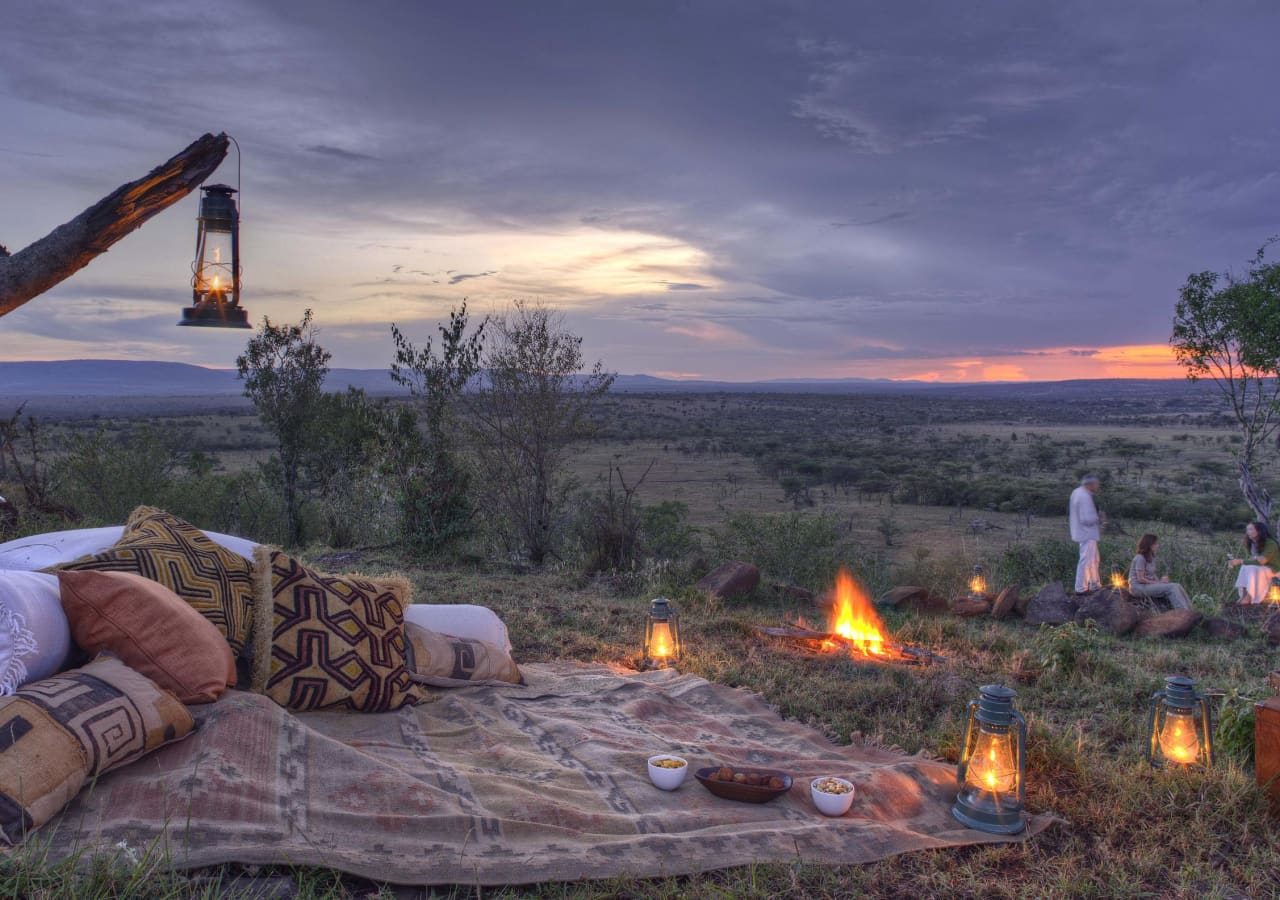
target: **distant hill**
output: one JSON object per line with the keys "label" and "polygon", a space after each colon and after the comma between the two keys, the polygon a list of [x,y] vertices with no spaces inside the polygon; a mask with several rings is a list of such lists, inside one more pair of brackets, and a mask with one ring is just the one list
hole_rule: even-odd
{"label": "distant hill", "polygon": [[[1201,397],[1214,387],[1178,379],[1164,380],[1115,379],[1028,383],[945,384],[877,379],[785,379],[744,382],[663,379],[649,374],[618,375],[613,390],[636,393],[819,393],[826,394],[926,392],[975,399],[1078,399],[1101,398],[1128,399],[1154,398],[1169,399]],[[76,397],[240,397],[242,386],[234,371],[172,362],[109,360],[0,362],[0,399],[8,402],[39,398]],[[331,369],[326,386],[333,391],[355,386],[377,396],[403,394],[385,369]]]}

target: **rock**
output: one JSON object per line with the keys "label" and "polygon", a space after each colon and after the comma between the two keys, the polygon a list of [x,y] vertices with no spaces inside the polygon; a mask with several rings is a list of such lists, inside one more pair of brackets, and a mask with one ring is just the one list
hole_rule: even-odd
{"label": "rock", "polygon": [[1265,622],[1263,626],[1263,631],[1268,643],[1274,646],[1280,646],[1280,613],[1273,613]]}
{"label": "rock", "polygon": [[748,595],[758,586],[760,578],[759,570],[755,565],[740,561],[730,561],[721,565],[697,582],[696,588],[715,599],[728,600]]}
{"label": "rock", "polygon": [[1059,625],[1072,621],[1076,610],[1076,602],[1068,595],[1060,582],[1052,582],[1044,587],[1029,603],[1025,618],[1028,623],[1034,625],[1046,624]]}
{"label": "rock", "polygon": [[948,610],[947,598],[932,594],[927,588],[916,586],[902,586],[893,588],[876,600],[877,605],[889,606],[921,613],[942,613]]}
{"label": "rock", "polygon": [[951,611],[957,616],[966,617],[974,617],[990,614],[992,603],[984,597],[964,596],[955,600],[951,607]]}
{"label": "rock", "polygon": [[1244,626],[1222,617],[1212,617],[1205,620],[1203,624],[1206,631],[1211,638],[1222,640],[1235,640],[1244,636],[1246,632]]}
{"label": "rock", "polygon": [[997,619],[1004,619],[1015,612],[1020,598],[1017,586],[1006,586],[997,596],[991,606],[991,616]]}
{"label": "rock", "polygon": [[782,599],[803,604],[812,604],[818,601],[813,592],[801,587],[789,584],[775,583],[772,588]]}
{"label": "rock", "polygon": [[1141,613],[1129,600],[1124,591],[1116,589],[1103,589],[1085,597],[1077,608],[1074,619],[1077,623],[1092,619],[1100,628],[1114,635],[1124,635],[1133,629],[1141,619]]}
{"label": "rock", "polygon": [[1172,610],[1146,618],[1138,623],[1134,631],[1137,636],[1150,637],[1177,638],[1186,636],[1204,617],[1200,612],[1193,610]]}

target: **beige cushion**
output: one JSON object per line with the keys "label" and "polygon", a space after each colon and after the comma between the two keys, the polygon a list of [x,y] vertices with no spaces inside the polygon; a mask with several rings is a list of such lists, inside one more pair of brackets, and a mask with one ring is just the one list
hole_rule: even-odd
{"label": "beige cushion", "polygon": [[50,678],[26,684],[13,696],[0,698],[0,838],[13,845],[55,815],[91,778],[134,761],[162,746],[185,737],[195,728],[192,716],[178,699],[113,657],[102,656],[82,668],[70,670]]}
{"label": "beige cushion", "polygon": [[437,686],[454,686],[490,682],[522,684],[523,679],[518,667],[510,655],[496,645],[483,641],[444,634],[427,629],[410,622],[405,625],[408,661],[414,682]]}

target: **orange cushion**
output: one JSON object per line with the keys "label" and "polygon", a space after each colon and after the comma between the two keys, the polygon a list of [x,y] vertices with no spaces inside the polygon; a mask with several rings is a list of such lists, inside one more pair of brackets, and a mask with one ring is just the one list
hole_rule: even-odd
{"label": "orange cushion", "polygon": [[214,702],[236,679],[235,661],[230,646],[217,627],[166,586],[133,573],[87,570],[64,570],[58,572],[62,605],[68,617],[73,641],[92,655],[106,650],[187,704]]}

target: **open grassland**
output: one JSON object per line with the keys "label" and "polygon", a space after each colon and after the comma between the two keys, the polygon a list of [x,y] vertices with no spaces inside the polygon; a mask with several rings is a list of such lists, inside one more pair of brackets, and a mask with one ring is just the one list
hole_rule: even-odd
{"label": "open grassland", "polygon": [[[518,660],[634,661],[648,598],[671,594],[683,609],[688,651],[682,669],[764,695],[783,715],[811,724],[838,742],[868,740],[955,760],[966,706],[980,685],[999,680],[1016,687],[1029,724],[1029,807],[1064,820],[1027,844],[916,853],[864,867],[827,867],[818,860],[727,870],[690,878],[539,885],[481,892],[462,885],[432,895],[464,897],[1253,897],[1280,896],[1280,819],[1268,817],[1251,771],[1249,713],[1277,659],[1253,623],[1238,642],[1215,642],[1199,631],[1177,642],[1114,637],[1077,625],[1041,631],[1021,623],[887,613],[887,626],[901,639],[942,653],[943,661],[927,667],[883,666],[802,653],[753,637],[752,626],[816,618],[815,610],[784,601],[769,586],[782,581],[822,591],[836,562],[848,565],[877,593],[893,584],[923,584],[954,595],[975,563],[986,565],[996,583],[1017,582],[1030,590],[1069,573],[1073,548],[1065,539],[1065,498],[1083,470],[1104,474],[1103,502],[1117,527],[1103,539],[1104,568],[1126,566],[1139,533],[1161,534],[1161,562],[1211,613],[1233,594],[1224,558],[1238,549],[1242,513],[1229,462],[1233,438],[1213,406],[1194,398],[1002,396],[951,397],[694,395],[612,396],[601,416],[599,435],[570,454],[577,493],[599,491],[611,469],[633,482],[652,465],[636,496],[644,507],[683,503],[688,534],[675,554],[632,570],[586,575],[571,544],[544,570],[529,570],[478,544],[454,560],[423,560],[387,538],[388,511],[375,505],[353,546],[330,547],[319,532],[307,554],[322,566],[407,572],[421,602],[476,602],[493,607],[508,621]],[[20,851],[0,864],[0,897],[221,896],[247,875],[284,875],[303,897],[418,896],[320,870],[168,872],[163,855],[98,862],[79,873]],[[237,520],[193,489],[221,475],[255,472],[271,445],[255,418],[240,410],[132,417],[105,407],[97,420],[69,417],[52,425],[56,454],[100,428],[124,448],[141,425],[166,431],[181,454],[200,450],[209,468],[164,502],[192,504],[187,516],[208,527],[231,531]],[[1200,774],[1153,772],[1142,759],[1145,705],[1164,674],[1189,674],[1212,696],[1219,714],[1220,766]],[[753,598],[715,606],[692,593],[692,581],[725,556],[749,556],[764,569],[765,583]],[[247,536],[271,541],[271,518],[264,514],[254,527]],[[247,485],[250,505],[270,512],[269,495]],[[1280,469],[1272,455],[1262,475],[1274,488]],[[654,748],[637,748],[637,765]],[[130,487],[120,504],[139,499]]]}
{"label": "open grassland", "polygon": [[[735,604],[713,605],[687,594],[682,598],[688,647],[684,670],[760,693],[785,716],[809,723],[839,742],[868,740],[955,760],[967,703],[980,685],[1000,680],[1015,686],[1029,723],[1029,808],[1064,819],[1027,844],[916,853],[864,867],[826,867],[818,860],[728,870],[690,878],[542,885],[480,892],[463,886],[436,894],[457,897],[956,897],[1260,897],[1280,894],[1280,822],[1268,817],[1239,742],[1224,741],[1220,766],[1204,774],[1155,773],[1142,761],[1144,704],[1165,672],[1183,672],[1197,678],[1205,689],[1230,695],[1229,709],[1241,708],[1237,693],[1255,696],[1274,659],[1256,634],[1228,645],[1193,637],[1176,643],[1113,638],[1082,628],[1043,632],[1019,623],[889,614],[886,622],[899,638],[942,652],[945,661],[926,667],[887,666],[805,654],[753,638],[750,626],[783,622],[810,611],[763,596]],[[609,583],[556,573],[522,574],[414,567],[393,554],[362,559],[364,569],[408,570],[421,600],[486,602],[507,620],[519,660],[568,658],[626,663],[636,655],[646,597],[614,594]],[[84,881],[17,856],[0,875],[0,894],[33,897],[138,896],[215,896],[240,870],[195,873],[196,881],[165,873],[159,860],[140,884],[135,865],[117,871],[105,866]],[[288,872],[307,896],[407,896],[328,872]],[[637,767],[661,748],[636,748]]]}

